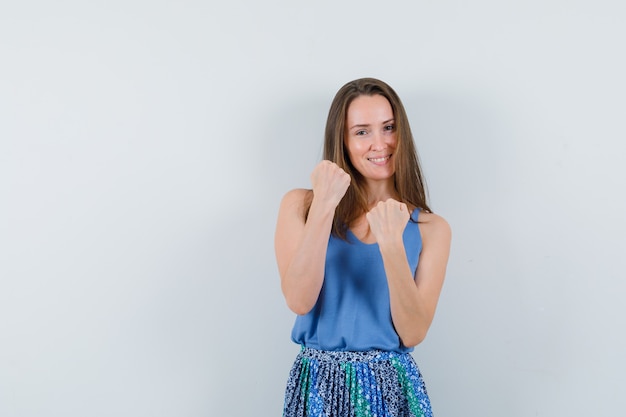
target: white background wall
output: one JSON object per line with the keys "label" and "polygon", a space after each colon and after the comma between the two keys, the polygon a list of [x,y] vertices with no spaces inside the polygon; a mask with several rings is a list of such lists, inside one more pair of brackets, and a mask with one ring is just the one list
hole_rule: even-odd
{"label": "white background wall", "polygon": [[293,318],[282,299],[273,253],[273,232],[279,200],[289,188],[309,186],[308,174],[320,157],[325,114],[336,89],[351,79],[372,75],[391,83],[406,104],[429,184],[433,209],[450,221],[455,235],[447,279],[431,333],[414,354],[425,376],[436,416],[616,416],[625,410],[625,248],[626,59],[624,52],[626,8],[621,1],[326,1],[19,1],[2,0],[0,12],[0,417],[60,416],[280,416],[286,377],[298,348],[288,340]]}

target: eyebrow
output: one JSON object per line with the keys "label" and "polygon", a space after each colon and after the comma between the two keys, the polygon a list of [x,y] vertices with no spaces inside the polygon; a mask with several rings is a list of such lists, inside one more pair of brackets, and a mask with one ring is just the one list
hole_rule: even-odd
{"label": "eyebrow", "polygon": [[[368,124],[357,124],[350,127],[349,130],[351,130],[355,128],[360,128],[367,127],[371,126]],[[384,125],[391,122],[395,122],[395,118],[392,118],[381,123]]]}

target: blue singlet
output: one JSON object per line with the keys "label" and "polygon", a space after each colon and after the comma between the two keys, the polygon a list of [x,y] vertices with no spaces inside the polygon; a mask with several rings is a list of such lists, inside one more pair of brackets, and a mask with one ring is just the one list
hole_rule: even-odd
{"label": "blue singlet", "polygon": [[[402,345],[393,325],[391,317],[388,285],[378,244],[366,244],[357,239],[352,232],[348,230],[346,241],[331,235],[329,240],[326,258],[324,282],[318,300],[310,312],[296,318],[291,337],[294,342],[313,349],[336,351],[365,351],[375,349],[400,352],[409,352],[413,350]],[[415,209],[411,215],[413,221],[409,221],[404,231],[403,238],[407,256],[411,270],[415,276],[422,245],[422,240],[417,221],[419,209]]]}

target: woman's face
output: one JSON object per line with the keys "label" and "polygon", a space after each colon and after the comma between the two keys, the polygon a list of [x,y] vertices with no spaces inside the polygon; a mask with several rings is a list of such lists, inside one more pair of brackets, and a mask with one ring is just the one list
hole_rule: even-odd
{"label": "woman's face", "polygon": [[361,95],[353,100],[349,106],[346,118],[346,124],[345,143],[351,163],[366,180],[387,180],[393,177],[394,171],[394,160],[397,143],[395,121],[393,112],[390,104],[386,98],[380,95]]}

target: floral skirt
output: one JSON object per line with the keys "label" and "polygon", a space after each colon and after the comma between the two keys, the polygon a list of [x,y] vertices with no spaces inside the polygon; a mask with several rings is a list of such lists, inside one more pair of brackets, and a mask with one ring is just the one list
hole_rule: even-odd
{"label": "floral skirt", "polygon": [[346,352],[324,351],[304,347],[297,357],[291,370],[285,394],[284,417],[432,417],[431,405],[422,376],[415,362],[410,354],[375,350],[363,352]]}

